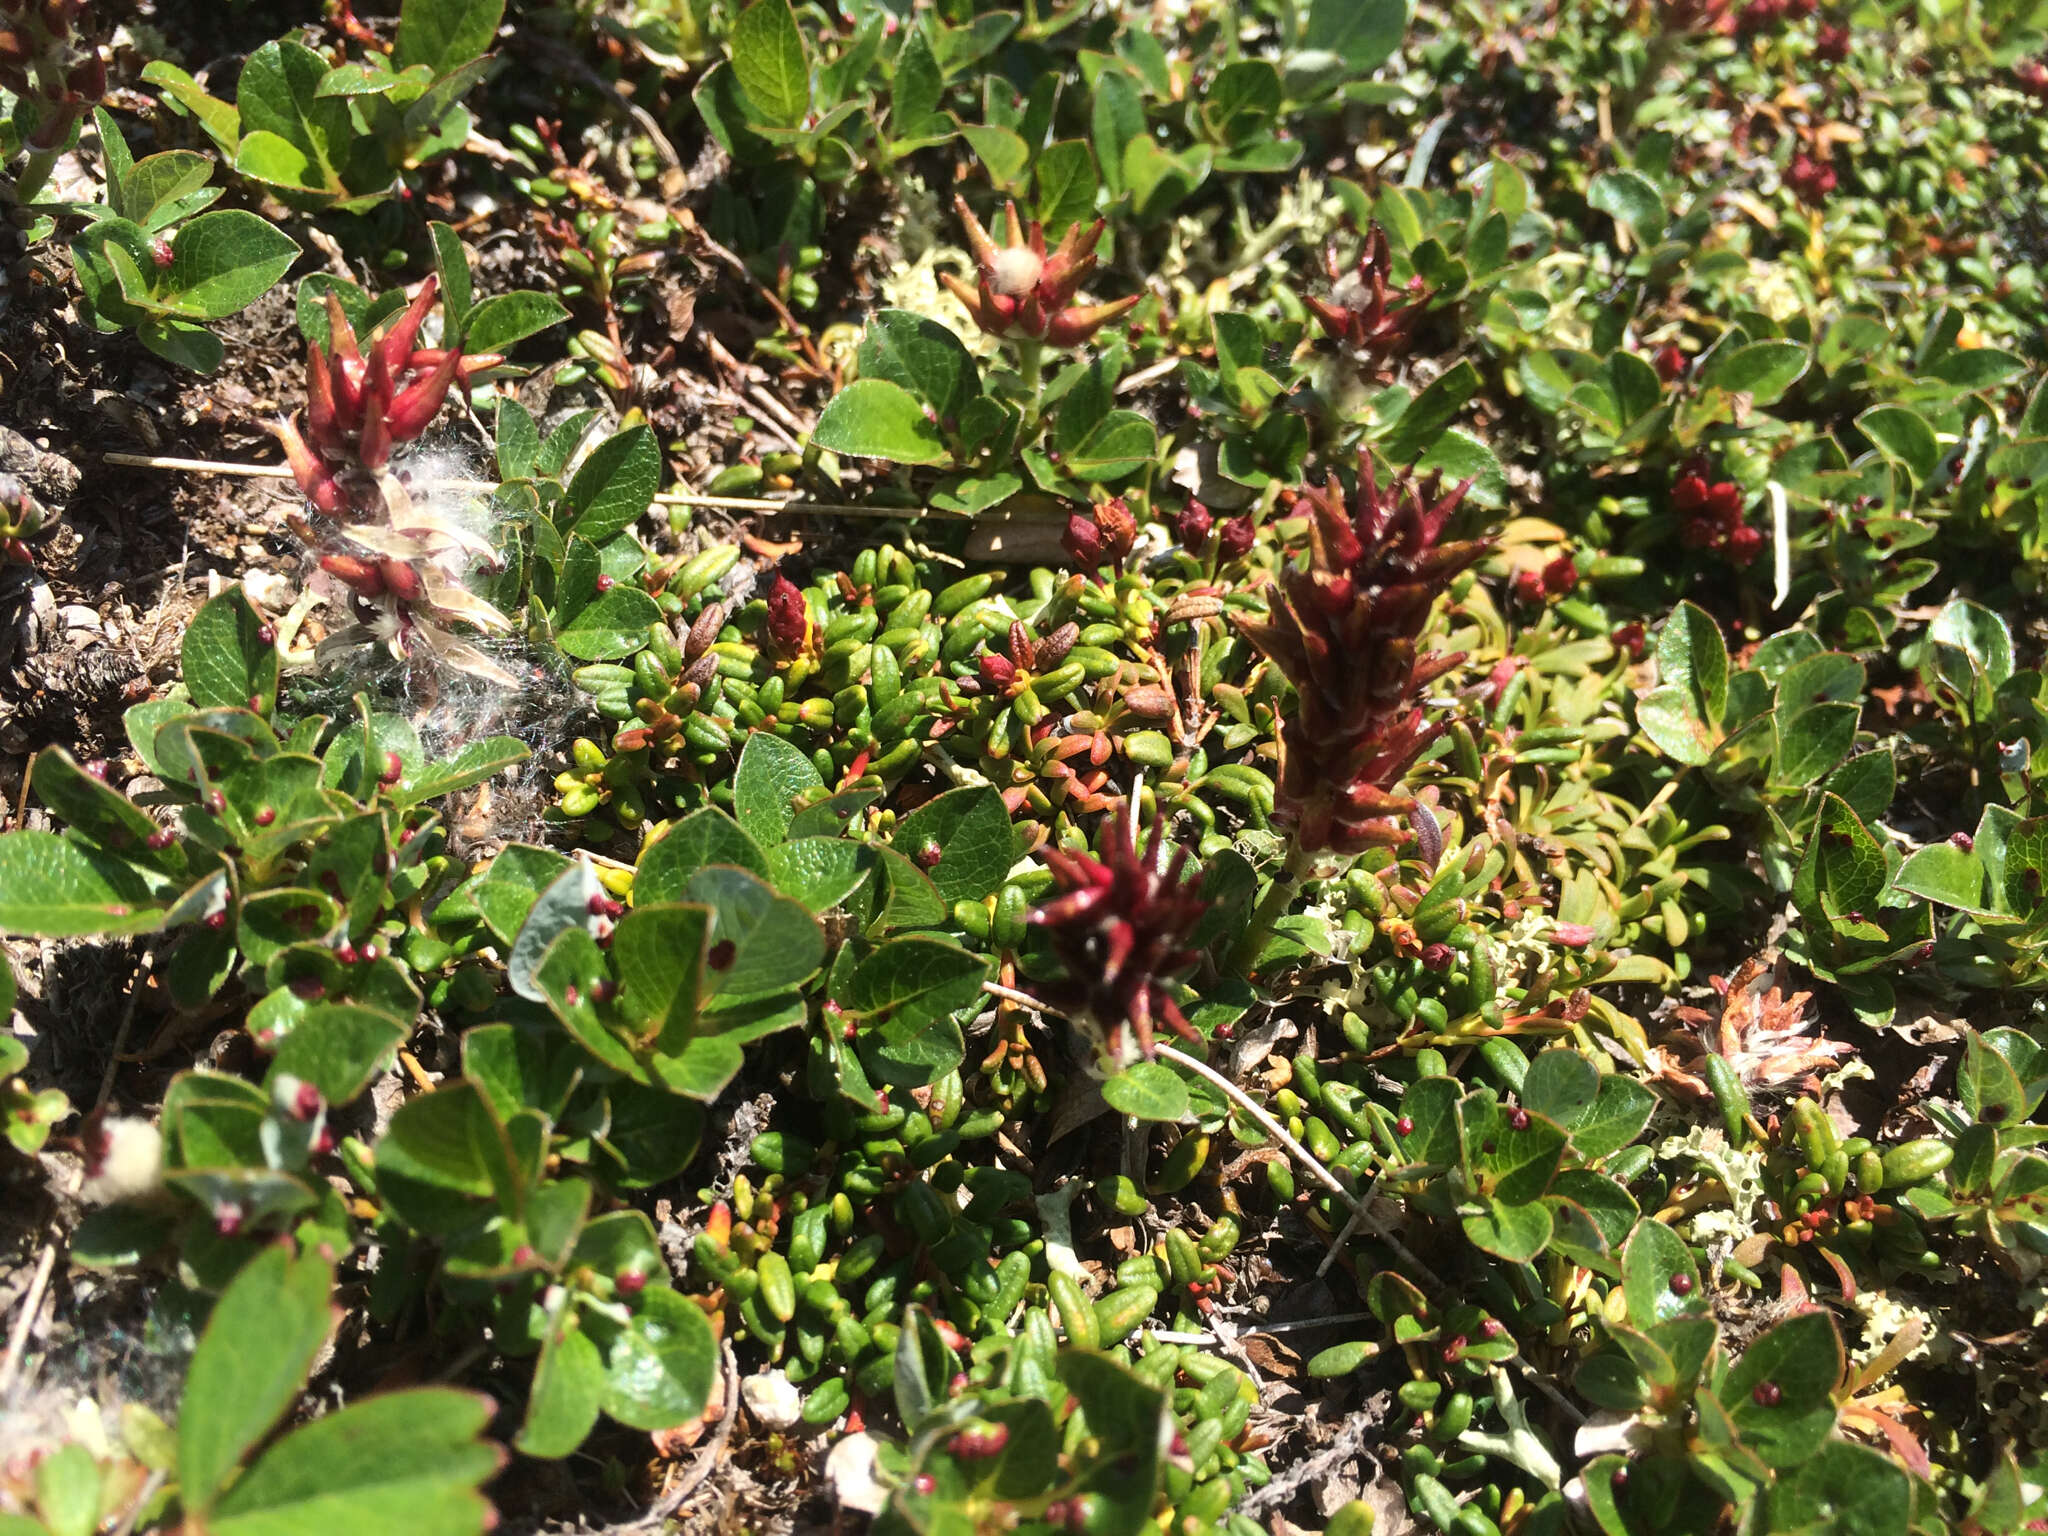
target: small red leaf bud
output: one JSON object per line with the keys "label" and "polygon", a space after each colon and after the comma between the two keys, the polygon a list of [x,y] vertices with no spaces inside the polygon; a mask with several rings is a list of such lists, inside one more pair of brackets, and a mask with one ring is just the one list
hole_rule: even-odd
{"label": "small red leaf bud", "polygon": [[994,652],[983,652],[978,660],[978,672],[983,683],[992,688],[1006,689],[1014,683],[1017,673],[1017,666],[1006,657]]}
{"label": "small red leaf bud", "polygon": [[778,572],[767,599],[768,616],[767,625],[769,635],[778,648],[788,654],[802,649],[808,637],[809,625],[807,608],[802,591]]}

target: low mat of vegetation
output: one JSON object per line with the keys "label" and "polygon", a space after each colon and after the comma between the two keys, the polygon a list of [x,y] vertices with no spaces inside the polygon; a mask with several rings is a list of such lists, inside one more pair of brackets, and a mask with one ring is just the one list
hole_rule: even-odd
{"label": "low mat of vegetation", "polygon": [[2041,0],[806,0],[0,1],[0,817],[0,1536],[547,1532],[1443,1536],[2006,1536],[2048,1529],[2048,644],[2048,5]]}

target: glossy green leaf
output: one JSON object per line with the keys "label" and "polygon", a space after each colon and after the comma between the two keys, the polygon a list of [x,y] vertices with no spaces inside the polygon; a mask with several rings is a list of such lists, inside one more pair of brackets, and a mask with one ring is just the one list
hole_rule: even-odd
{"label": "glossy green leaf", "polygon": [[909,937],[886,942],[855,968],[840,1005],[872,1029],[862,1043],[871,1071],[888,1083],[919,1087],[959,1064],[965,1053],[960,1028],[951,1015],[978,1002],[989,960],[939,938]]}
{"label": "glossy green leaf", "polygon": [[2019,1076],[2005,1056],[1991,1046],[1975,1029],[1965,1031],[1963,1056],[1957,1070],[1957,1094],[1965,1113],[1975,1122],[1997,1124],[2020,1119],[2026,1112],[2026,1092]]}
{"label": "glossy green leaf", "polygon": [[238,585],[209,600],[193,616],[182,639],[181,658],[184,681],[194,704],[201,708],[253,709],[259,714],[267,712],[276,702],[279,662],[275,641],[266,642],[261,634],[265,621],[258,615]]}
{"label": "glossy green leaf", "polygon": [[300,1426],[271,1448],[221,1500],[204,1526],[211,1536],[318,1536],[342,1523],[360,1523],[363,1529],[402,1530],[421,1536],[481,1536],[498,1518],[479,1489],[503,1463],[502,1453],[480,1437],[495,1408],[489,1397],[443,1388],[424,1388],[366,1398]]}
{"label": "glossy green leaf", "polygon": [[1800,1532],[1802,1536],[1907,1536],[1913,1500],[1911,1478],[1905,1469],[1878,1451],[1847,1441],[1834,1439],[1821,1447],[1818,1453],[1791,1466],[1772,1487],[1768,1501],[1770,1530]]}
{"label": "glossy green leaf", "polygon": [[699,869],[712,864],[731,865],[772,881],[774,869],[762,848],[732,817],[716,807],[705,807],[673,823],[664,834],[643,850],[636,868],[633,891],[636,904],[683,901],[689,880]]}
{"label": "glossy green leaf", "polygon": [[1646,1126],[1656,1106],[1656,1096],[1633,1077],[1620,1071],[1602,1076],[1595,1100],[1585,1116],[1571,1128],[1572,1145],[1580,1157],[1590,1162],[1600,1160],[1631,1144]]}
{"label": "glossy green leaf", "polygon": [[668,1287],[649,1286],[636,1301],[631,1322],[618,1335],[608,1350],[603,1408],[612,1418],[635,1429],[653,1431],[677,1427],[702,1414],[718,1369],[718,1346],[705,1311],[697,1302]]}
{"label": "glossy green leaf", "polygon": [[951,330],[934,320],[903,310],[884,309],[870,318],[858,352],[860,379],[884,379],[899,385],[943,420],[958,417],[968,401],[981,393],[979,374],[973,355]]}
{"label": "glossy green leaf", "polygon": [[529,1391],[526,1415],[514,1444],[522,1454],[544,1459],[559,1459],[574,1453],[596,1425],[605,1392],[605,1364],[598,1347],[582,1326],[578,1310],[572,1305],[561,1305],[544,1336]]}
{"label": "glossy green leaf", "polygon": [[296,1400],[334,1324],[330,1269],[316,1257],[296,1257],[273,1245],[252,1258],[219,1299],[197,1346],[186,1381],[179,1417],[178,1472],[181,1498],[189,1512],[208,1512],[241,1461]]}
{"label": "glossy green leaf", "polygon": [[1816,1310],[1788,1317],[1751,1342],[1715,1393],[1747,1446],[1774,1468],[1794,1468],[1821,1448],[1834,1428],[1836,1413],[1832,1394],[1842,1372],[1844,1356],[1840,1338],[1829,1315]]}
{"label": "glossy green leaf", "polygon": [[277,185],[335,197],[345,192],[338,168],[347,157],[354,134],[347,101],[339,98],[318,98],[317,91],[330,66],[324,57],[294,40],[283,39],[265,44],[250,55],[238,79],[236,104],[240,113],[241,139],[236,152],[235,167],[246,175]]}
{"label": "glossy green leaf", "polygon": [[392,63],[401,71],[421,64],[442,75],[483,54],[490,46],[503,14],[505,0],[403,0]]}
{"label": "glossy green leaf", "polygon": [[1083,140],[1054,141],[1040,152],[1034,171],[1037,215],[1051,238],[1058,239],[1071,224],[1092,217],[1099,183],[1092,151]]}
{"label": "glossy green leaf", "polygon": [[1554,1049],[1541,1052],[1530,1063],[1519,1092],[1520,1103],[1530,1111],[1547,1116],[1570,1131],[1590,1112],[1602,1081],[1595,1066],[1575,1049]]}
{"label": "glossy green leaf", "polygon": [[1983,605],[1960,597],[1948,603],[1938,612],[1928,630],[1930,640],[1962,650],[1975,671],[1994,689],[2013,676],[2015,665],[2015,647],[2010,629],[2002,615]]}
{"label": "glossy green leaf", "polygon": [[1805,372],[1809,363],[1808,348],[1802,343],[1772,338],[1731,349],[1717,349],[1701,375],[1700,382],[1705,386],[1750,396],[1753,406],[1762,407],[1776,403]]}
{"label": "glossy green leaf", "polygon": [[783,843],[770,850],[768,877],[776,889],[802,903],[809,911],[822,914],[844,903],[869,876],[873,867],[861,844],[835,837],[799,837]]}
{"label": "glossy green leaf", "polygon": [[149,891],[133,868],[109,855],[38,829],[0,834],[0,932],[57,938],[96,933],[130,933],[154,930],[163,920],[162,909],[152,905]]}
{"label": "glossy green leaf", "polygon": [[198,319],[218,319],[240,312],[270,289],[297,258],[300,247],[281,231],[257,214],[243,210],[220,210],[204,213],[180,227],[172,241],[173,262],[160,283],[166,300],[174,310]]}
{"label": "glossy green leaf", "polygon": [[515,736],[491,736],[466,743],[446,758],[424,763],[419,773],[403,782],[395,798],[400,805],[423,803],[468,788],[528,760],[532,750]]}
{"label": "glossy green leaf", "polygon": [[1406,407],[1381,445],[1388,460],[1397,466],[1412,463],[1437,440],[1467,402],[1479,391],[1480,379],[1476,368],[1468,361],[1459,363],[1435,377]]}
{"label": "glossy green leaf", "polygon": [[[648,508],[660,484],[661,454],[651,428],[636,425],[600,443],[581,464],[566,489],[561,530],[601,544],[636,521]],[[631,589],[621,586],[604,595],[610,597]],[[601,659],[572,650],[580,659]]]}
{"label": "glossy green leaf", "polygon": [[517,342],[568,319],[569,311],[552,295],[523,290],[493,296],[482,300],[469,314],[464,335],[464,347],[471,352],[506,352]]}
{"label": "glossy green leaf", "polygon": [[781,844],[796,813],[796,799],[823,789],[823,780],[812,760],[792,743],[770,732],[761,731],[748,735],[733,776],[734,810],[739,826],[763,848]]}
{"label": "glossy green leaf", "polygon": [[762,126],[787,129],[800,128],[811,106],[808,56],[802,32],[787,0],[756,0],[734,21],[729,39],[732,68],[738,84]]}
{"label": "glossy green leaf", "polygon": [[1067,453],[1061,466],[1072,478],[1089,482],[1115,480],[1137,472],[1150,462],[1158,446],[1157,431],[1149,419],[1134,411],[1115,410],[1102,417],[1074,449]]}
{"label": "glossy green leaf", "polygon": [[1313,0],[1302,39],[1304,52],[1331,54],[1343,61],[1345,73],[1354,77],[1368,73],[1386,61],[1400,44],[1408,22],[1408,0]]}
{"label": "glossy green leaf", "polygon": [[362,1093],[410,1031],[411,1022],[378,1010],[348,1002],[322,1002],[308,1007],[279,1044],[271,1069],[273,1075],[288,1075],[312,1083],[330,1105],[345,1105]]}
{"label": "glossy green leaf", "polygon": [[1621,170],[1603,173],[1594,177],[1586,199],[1595,210],[1609,215],[1632,230],[1639,240],[1649,243],[1661,236],[1666,226],[1668,215],[1662,195],[1648,179],[1634,171]]}
{"label": "glossy green leaf", "polygon": [[1812,784],[1844,761],[1854,743],[1861,708],[1855,702],[1819,703],[1790,713],[1782,707],[1772,715],[1775,734],[1772,780],[1781,787],[1796,788]]}
{"label": "glossy green leaf", "polygon": [[800,902],[777,893],[772,885],[744,871],[726,866],[709,866],[690,878],[685,899],[705,905],[713,914],[704,974],[706,1005],[722,1007],[798,985],[821,968],[827,950],[820,924]]}
{"label": "glossy green leaf", "polygon": [[[811,439],[819,446],[837,453],[909,464],[938,464],[948,462],[952,456],[926,406],[905,387],[886,378],[862,378],[838,391],[820,415]],[[780,4],[782,0],[761,0],[761,4]]]}
{"label": "glossy green leaf", "polygon": [[1941,454],[1940,444],[1933,429],[1922,416],[1908,407],[1900,405],[1881,405],[1866,411],[1856,419],[1856,425],[1887,458],[1907,469],[1916,482],[1925,482],[1935,473]]}
{"label": "glossy green leaf", "polygon": [[1637,1224],[1623,1249],[1622,1270],[1628,1318],[1635,1328],[1647,1330],[1670,1319],[1703,1313],[1709,1303],[1691,1252],[1681,1238],[1662,1222],[1646,1219]]}
{"label": "glossy green leaf", "polygon": [[1542,1203],[1509,1204],[1493,1196],[1482,1196],[1482,1211],[1460,1218],[1467,1239],[1484,1251],[1512,1263],[1527,1262],[1537,1257],[1550,1242],[1554,1231],[1552,1211]]}
{"label": "glossy green leaf", "polygon": [[1114,1111],[1143,1121],[1178,1123],[1188,1118],[1192,1105],[1186,1081],[1169,1066],[1159,1062],[1139,1061],[1108,1078],[1102,1084],[1102,1098]]}
{"label": "glossy green leaf", "polygon": [[1980,912],[1985,910],[1985,868],[1975,851],[1965,851],[1945,839],[1914,851],[1902,863],[1893,880],[1894,888],[1962,911]]}
{"label": "glossy green leaf", "polygon": [[619,976],[618,1007],[622,1013],[650,1033],[683,1035],[695,1028],[703,1000],[710,914],[704,906],[667,902],[639,905],[620,919],[611,939],[611,958]]}
{"label": "glossy green leaf", "polygon": [[654,599],[641,587],[622,583],[601,594],[577,612],[556,636],[556,643],[565,654],[582,661],[611,660],[632,655],[646,645],[649,625],[659,622],[662,614]]}
{"label": "glossy green leaf", "polygon": [[913,859],[935,886],[942,901],[949,905],[961,900],[978,901],[999,891],[1016,858],[1015,838],[1010,815],[1000,793],[991,786],[981,785],[951,789],[919,806],[896,827],[891,846]]}
{"label": "glossy green leaf", "polygon": [[1825,910],[1840,918],[1853,912],[1876,913],[1888,876],[1883,847],[1844,801],[1830,793],[1823,793],[1815,833],[1805,852],[1793,888],[1793,900],[1812,921]]}

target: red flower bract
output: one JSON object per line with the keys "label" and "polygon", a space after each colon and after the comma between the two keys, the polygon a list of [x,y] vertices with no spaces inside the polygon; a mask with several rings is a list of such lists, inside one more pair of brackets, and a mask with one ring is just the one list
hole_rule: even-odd
{"label": "red flower bract", "polygon": [[1671,505],[1683,516],[1679,537],[1685,548],[1718,550],[1738,566],[1748,565],[1762,545],[1761,531],[1744,525],[1745,496],[1740,486],[1730,481],[1709,482],[1710,469],[1704,456],[1696,453],[1685,465],[1670,491]]}
{"label": "red flower bract", "polygon": [[1310,297],[1303,299],[1328,336],[1365,354],[1374,369],[1391,357],[1404,353],[1426,312],[1428,293],[1421,276],[1412,277],[1404,290],[1391,290],[1388,282],[1392,269],[1390,248],[1384,231],[1376,222],[1370,226],[1354,273],[1344,274],[1332,249],[1325,252],[1325,268],[1333,284],[1329,300]]}
{"label": "red flower bract", "polygon": [[1381,492],[1368,454],[1361,452],[1358,490],[1349,509],[1335,480],[1299,494],[1292,512],[1310,517],[1311,547],[1307,565],[1285,574],[1270,622],[1238,621],[1244,633],[1289,678],[1297,698],[1283,729],[1284,758],[1277,811],[1303,851],[1357,852],[1371,846],[1397,844],[1407,836],[1403,819],[1413,803],[1399,789],[1400,778],[1442,728],[1426,723],[1417,696],[1462,656],[1421,652],[1417,642],[1438,594],[1485,551],[1484,540],[1442,542],[1443,532],[1471,482],[1441,494],[1437,476],[1420,486],[1407,478]]}
{"label": "red flower bract", "polygon": [[1105,324],[1136,306],[1143,295],[1133,295],[1104,304],[1076,306],[1072,301],[1096,264],[1095,247],[1107,223],[1099,218],[1090,226],[1073,223],[1057,248],[1048,253],[1042,225],[1034,220],[1026,229],[1013,203],[1008,205],[1008,244],[998,247],[962,197],[954,199],[978,270],[978,286],[971,288],[951,274],[940,273],[940,280],[965,306],[981,329],[994,335],[1041,340],[1063,348],[1084,342]]}
{"label": "red flower bract", "polygon": [[414,343],[439,291],[436,277],[428,276],[411,303],[364,353],[336,294],[326,297],[332,355],[317,342],[308,343],[305,431],[290,416],[272,425],[303,494],[322,514],[346,518],[352,510],[339,476],[354,469],[374,474],[387,466],[394,445],[415,440],[428,429],[455,383],[504,362],[500,354],[465,354],[445,349],[415,349]]}
{"label": "red flower bract", "polygon": [[1836,170],[1825,160],[1800,153],[1794,155],[1784,175],[1785,183],[1802,202],[1813,208],[1820,208],[1836,190],[1838,180]]}
{"label": "red flower bract", "polygon": [[1187,1040],[1199,1039],[1174,1000],[1169,983],[1196,964],[1200,954],[1187,941],[1209,904],[1199,894],[1200,877],[1187,871],[1191,850],[1177,846],[1169,860],[1162,861],[1163,825],[1156,823],[1142,853],[1137,847],[1125,810],[1120,809],[1103,832],[1102,858],[1049,846],[1042,854],[1061,890],[1030,914],[1029,923],[1044,930],[1067,975],[1063,981],[1037,984],[1034,989],[1047,1003],[1070,1016],[1094,1023],[1102,1031],[1111,1056],[1120,1059],[1122,1029],[1128,1024],[1143,1055],[1152,1055],[1156,1022],[1162,1021]]}

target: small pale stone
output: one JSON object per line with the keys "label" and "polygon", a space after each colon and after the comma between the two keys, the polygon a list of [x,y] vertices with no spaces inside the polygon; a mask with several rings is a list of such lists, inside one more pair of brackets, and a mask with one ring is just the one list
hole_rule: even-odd
{"label": "small pale stone", "polygon": [[877,1442],[864,1431],[846,1436],[835,1443],[827,1457],[825,1469],[826,1477],[840,1508],[877,1515],[886,1504],[887,1494],[876,1475]]}
{"label": "small pale stone", "polygon": [[781,1371],[771,1371],[746,1378],[741,1384],[742,1398],[749,1412],[757,1422],[768,1428],[785,1429],[799,1421],[802,1404],[802,1395]]}
{"label": "small pale stone", "polygon": [[243,584],[247,595],[256,606],[267,611],[276,612],[287,609],[293,600],[294,588],[290,580],[278,572],[260,569],[251,571],[244,577]]}

